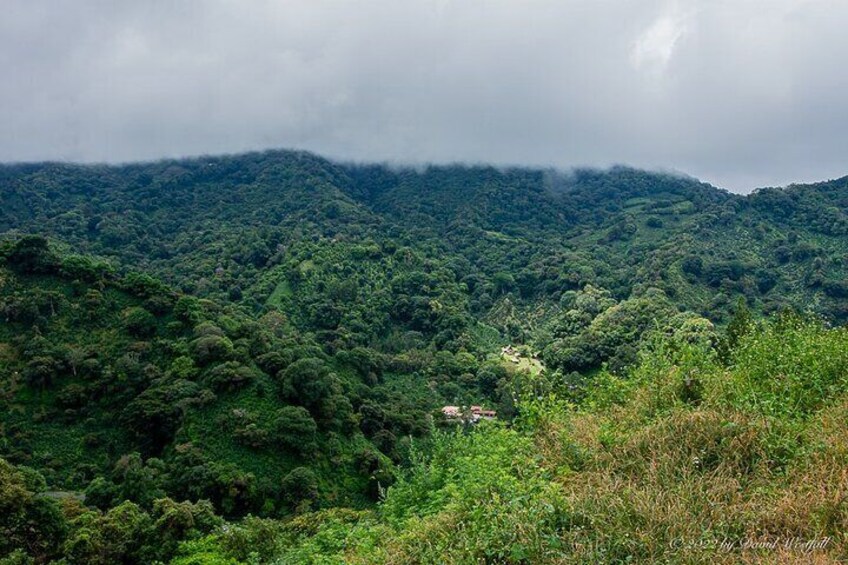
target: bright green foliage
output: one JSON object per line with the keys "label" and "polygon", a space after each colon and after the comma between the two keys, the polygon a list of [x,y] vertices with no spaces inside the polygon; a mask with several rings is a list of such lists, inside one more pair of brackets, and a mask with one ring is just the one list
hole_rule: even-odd
{"label": "bright green foliage", "polygon": [[239,565],[241,562],[227,555],[222,548],[219,547],[212,538],[206,538],[194,541],[186,542],[181,546],[176,557],[171,561],[172,565]]}
{"label": "bright green foliage", "polygon": [[785,419],[805,417],[819,410],[844,391],[848,385],[848,333],[843,329],[824,329],[819,322],[788,316],[772,324],[762,325],[751,330],[749,334],[741,338],[731,357],[731,363],[734,368],[732,379],[717,383],[717,389],[726,401],[741,410]]}
{"label": "bright green foliage", "polygon": [[[557,511],[562,502],[547,473],[535,459],[531,438],[496,426],[468,435],[436,436],[430,457],[414,466],[409,475],[390,488],[389,495],[380,509],[381,516],[393,529],[418,531],[411,536],[404,536],[398,548],[392,548],[390,552],[431,563],[442,559],[449,562],[500,561],[537,562],[550,552],[560,520]],[[449,524],[454,533],[436,534]]]}

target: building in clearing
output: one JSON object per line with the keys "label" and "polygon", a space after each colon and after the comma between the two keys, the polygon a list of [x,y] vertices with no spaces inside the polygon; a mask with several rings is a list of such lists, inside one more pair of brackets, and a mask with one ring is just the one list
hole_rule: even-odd
{"label": "building in clearing", "polygon": [[475,422],[481,419],[485,419],[492,420],[496,418],[497,413],[493,410],[488,410],[484,409],[480,406],[471,406],[470,411],[471,419]]}
{"label": "building in clearing", "polygon": [[497,416],[497,412],[493,410],[488,410],[476,405],[469,408],[454,406],[444,406],[441,410],[443,414],[448,421],[463,421],[471,423],[478,423],[481,419],[494,420]]}
{"label": "building in clearing", "polygon": [[502,347],[501,351],[502,357],[515,364],[519,363],[520,359],[518,351],[510,345]]}
{"label": "building in clearing", "polygon": [[459,406],[445,406],[442,408],[442,412],[448,420],[455,419],[462,419],[462,412]]}

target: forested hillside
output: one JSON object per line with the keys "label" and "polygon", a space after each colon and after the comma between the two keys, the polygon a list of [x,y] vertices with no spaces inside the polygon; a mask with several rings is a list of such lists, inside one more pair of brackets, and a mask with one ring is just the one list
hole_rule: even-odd
{"label": "forested hillside", "polygon": [[[292,293],[285,309],[289,314],[314,315],[314,288],[297,293],[293,287],[330,261],[340,274],[370,264],[386,276],[394,272],[388,262],[411,254],[424,263],[416,271],[444,270],[468,297],[458,310],[481,317],[505,294],[526,303],[557,302],[566,291],[583,289],[587,283],[608,290],[620,301],[653,287],[663,290],[676,305],[715,318],[726,314],[733,297],[743,293],[753,310],[773,311],[785,304],[814,308],[823,315],[842,317],[843,237],[848,226],[844,212],[846,179],[815,185],[761,190],[744,198],[689,179],[622,168],[605,171],[580,170],[567,174],[554,171],[453,166],[418,170],[337,164],[306,153],[272,152],[122,166],[12,165],[0,168],[3,207],[0,211],[0,231],[43,234],[71,246],[73,251],[109,258],[120,268],[140,269],[192,295],[237,301],[256,311]],[[339,289],[329,288],[318,292],[329,305]]]}
{"label": "forested hillside", "polygon": [[[66,559],[69,563],[278,561],[282,563],[587,562],[660,559],[676,540],[832,536],[829,557],[844,556],[841,463],[838,415],[845,398],[848,356],[842,325],[848,318],[848,179],[735,195],[686,177],[628,169],[561,171],[458,166],[411,168],[335,163],[304,152],[273,152],[112,166],[52,164],[0,165],[0,563]],[[473,426],[447,421],[440,408],[477,405],[497,411],[497,421]],[[669,555],[683,563],[696,557],[682,544]],[[799,484],[819,489],[805,509]]]}

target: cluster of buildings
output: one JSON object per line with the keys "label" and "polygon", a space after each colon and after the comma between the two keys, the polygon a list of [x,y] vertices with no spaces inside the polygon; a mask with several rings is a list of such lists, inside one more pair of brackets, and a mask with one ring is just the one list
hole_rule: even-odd
{"label": "cluster of buildings", "polygon": [[476,423],[483,419],[490,420],[496,419],[497,415],[496,411],[484,409],[480,406],[471,406],[470,408],[455,406],[444,406],[441,411],[448,421]]}

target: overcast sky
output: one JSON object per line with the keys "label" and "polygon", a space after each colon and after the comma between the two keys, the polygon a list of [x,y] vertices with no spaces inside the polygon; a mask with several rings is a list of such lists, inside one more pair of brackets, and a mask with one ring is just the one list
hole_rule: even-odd
{"label": "overcast sky", "polygon": [[3,0],[0,18],[0,161],[42,160],[121,161],[269,148],[299,148],[345,159],[410,163],[459,161],[558,166],[625,164],[684,172],[740,193],[755,187],[834,178],[848,174],[848,0],[404,0],[328,2],[317,0],[144,0]]}

